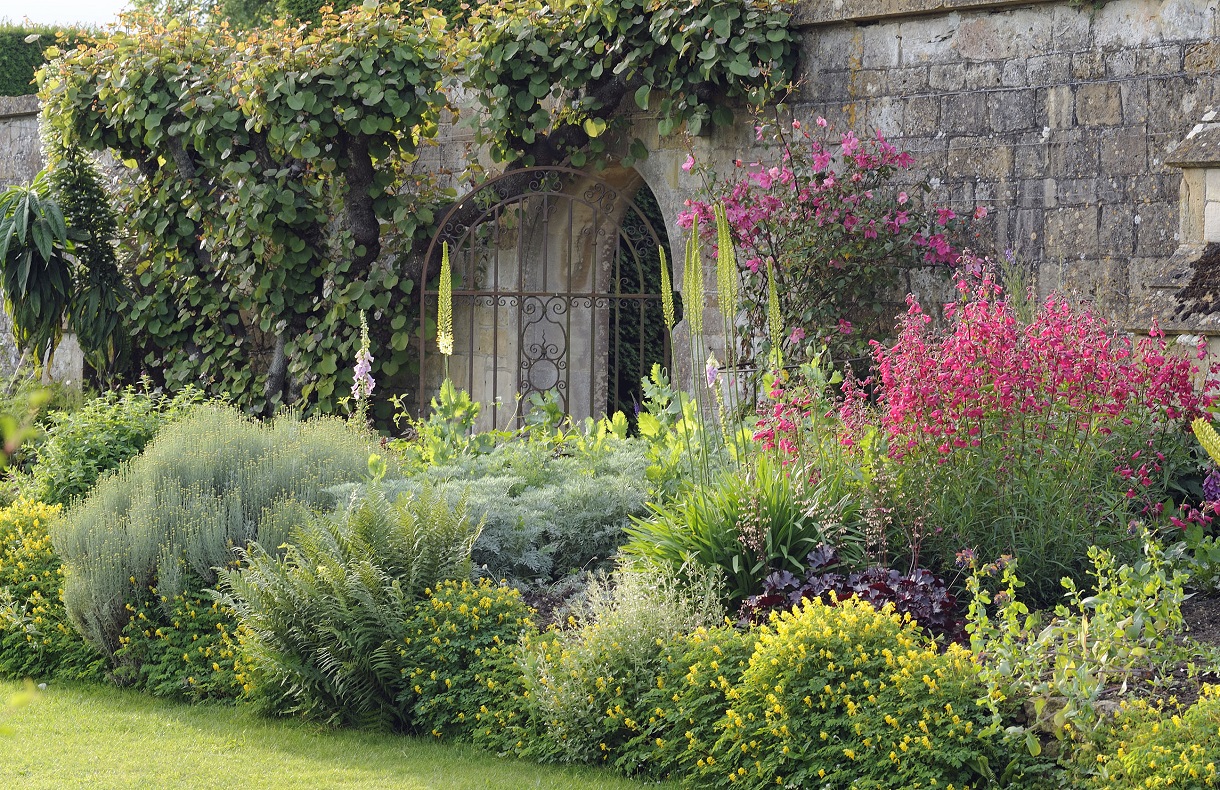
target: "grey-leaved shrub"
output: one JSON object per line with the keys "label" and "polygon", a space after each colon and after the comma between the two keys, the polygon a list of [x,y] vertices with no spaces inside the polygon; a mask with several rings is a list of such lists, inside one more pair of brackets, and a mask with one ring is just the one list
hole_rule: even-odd
{"label": "grey-leaved shrub", "polygon": [[80,409],[51,412],[45,439],[38,449],[37,460],[32,469],[32,497],[48,504],[66,504],[86,494],[101,477],[140,453],[161,427],[184,416],[204,399],[202,391],[189,387],[172,396],[129,387],[121,391],[110,391],[88,402]]}
{"label": "grey-leaved shrub", "polygon": [[647,515],[651,489],[646,475],[649,464],[646,443],[636,440],[607,439],[599,448],[559,455],[546,441],[506,442],[487,454],[460,457],[452,463],[431,465],[406,480],[385,481],[391,495],[432,485],[453,501],[466,500],[473,515],[484,520],[484,529],[473,550],[473,561],[485,575],[524,586],[557,581],[575,570],[609,569],[633,519]]}
{"label": "grey-leaved shrub", "polygon": [[73,624],[96,646],[112,656],[128,616],[125,603],[154,589],[161,600],[171,601],[194,581],[208,587],[216,581],[216,569],[234,561],[234,550],[255,539],[273,548],[283,543],[290,520],[268,517],[276,507],[290,501],[307,508],[327,502],[326,488],[362,479],[375,446],[375,437],[337,418],[317,418],[306,421],[285,417],[266,424],[255,423],[234,409],[211,405],[196,407],[190,415],[166,427],[139,455],[111,477],[104,479],[57,524],[51,537],[68,573],[63,599]]}

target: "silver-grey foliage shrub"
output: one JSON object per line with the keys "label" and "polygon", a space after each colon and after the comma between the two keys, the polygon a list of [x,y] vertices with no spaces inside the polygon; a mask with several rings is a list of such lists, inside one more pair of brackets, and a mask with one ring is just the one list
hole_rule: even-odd
{"label": "silver-grey foliage shrub", "polygon": [[254,540],[275,548],[285,541],[290,519],[266,517],[288,501],[312,508],[329,500],[325,490],[340,483],[359,481],[368,470],[368,458],[375,448],[375,437],[337,418],[316,418],[305,422],[287,416],[262,425],[229,408],[207,405],[162,430],[146,449],[114,475],[105,479],[69,511],[53,531],[52,539],[67,571],[64,600],[70,618],[91,643],[112,654],[127,617],[125,602],[155,586],[160,599],[170,601],[190,583],[215,584],[217,568],[231,564],[235,558],[234,549]]}
{"label": "silver-grey foliage shrub", "polygon": [[569,456],[540,441],[511,442],[498,446],[489,454],[463,457],[451,463],[431,466],[406,480],[385,482],[390,494],[433,486],[446,494],[450,502],[466,501],[474,517],[484,519],[484,529],[473,550],[473,561],[485,575],[521,584],[553,582],[578,569],[609,568],[633,518],[646,516],[651,490],[647,474],[649,463],[646,445],[641,441],[609,439],[596,449],[574,450]]}

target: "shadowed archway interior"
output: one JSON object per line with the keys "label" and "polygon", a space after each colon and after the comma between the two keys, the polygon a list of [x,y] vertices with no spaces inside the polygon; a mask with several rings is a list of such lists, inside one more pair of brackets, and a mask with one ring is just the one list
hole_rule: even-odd
{"label": "shadowed archway interior", "polygon": [[428,251],[428,270],[438,272],[443,243],[449,246],[453,284],[454,352],[446,365],[435,344],[436,281],[420,292],[425,342],[421,348],[418,414],[424,416],[445,375],[483,405],[476,430],[507,429],[522,424],[534,393],[548,393],[566,413],[579,420],[621,410],[633,413],[641,397],[640,381],[656,362],[666,366],[670,359],[669,335],[665,330],[660,292],[660,249],[671,259],[668,241],[653,194],[635,171],[622,169],[596,176],[565,167],[520,169],[489,180],[451,207]]}

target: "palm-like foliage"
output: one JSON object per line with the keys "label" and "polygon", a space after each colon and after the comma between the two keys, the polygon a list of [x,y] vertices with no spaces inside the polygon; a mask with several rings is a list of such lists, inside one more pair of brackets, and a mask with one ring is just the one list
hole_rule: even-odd
{"label": "palm-like foliage", "polygon": [[0,194],[0,286],[4,290],[5,308],[11,318],[14,336],[20,348],[34,352],[39,360],[54,348],[62,335],[65,314],[71,305],[73,290],[72,268],[68,255],[70,246],[66,224],[62,212],[50,194],[50,185],[43,171],[29,184],[11,187]]}
{"label": "palm-like foliage", "polygon": [[275,712],[300,714],[336,723],[409,727],[408,714],[396,703],[408,684],[402,673],[407,618],[427,587],[443,580],[470,578],[470,550],[482,526],[471,521],[465,500],[451,508],[443,494],[429,487],[391,502],[376,481],[354,493],[346,506],[334,514],[311,517],[292,530],[284,555],[255,543],[240,553],[241,569],[222,572],[221,586],[242,627],[244,650],[257,676],[253,680],[263,703]]}

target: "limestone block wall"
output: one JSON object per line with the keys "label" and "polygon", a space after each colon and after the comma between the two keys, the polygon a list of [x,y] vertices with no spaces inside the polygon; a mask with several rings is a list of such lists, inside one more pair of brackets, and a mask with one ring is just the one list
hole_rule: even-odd
{"label": "limestone block wall", "polygon": [[[1177,248],[1180,170],[1165,165],[1166,152],[1186,135],[1207,109],[1220,103],[1220,31],[1216,0],[1112,0],[1100,9],[1057,2],[978,2],[974,0],[809,0],[796,12],[802,38],[799,94],[791,104],[796,119],[824,116],[842,129],[877,130],[917,157],[920,174],[939,178],[938,198],[960,208],[986,205],[992,214],[981,249],[1010,250],[1035,267],[1040,291],[1065,290],[1093,300],[1114,320],[1126,322],[1148,279],[1147,269]],[[698,184],[679,169],[688,149],[677,140],[648,140],[649,119],[641,117],[636,130],[656,147],[654,155],[639,168],[659,196],[669,224]],[[696,155],[723,162],[754,156],[751,129],[695,140]]]}
{"label": "limestone block wall", "polygon": [[42,168],[38,121],[38,104],[35,96],[0,97],[0,187],[28,181]]}

